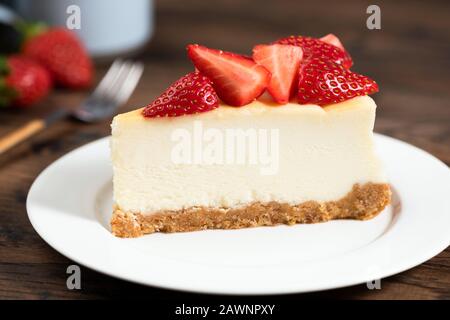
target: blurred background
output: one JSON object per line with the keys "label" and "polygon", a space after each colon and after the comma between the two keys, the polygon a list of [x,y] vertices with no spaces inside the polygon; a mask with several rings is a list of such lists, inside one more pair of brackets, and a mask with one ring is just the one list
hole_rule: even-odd
{"label": "blurred background", "polygon": [[[288,1],[216,0],[212,1],[150,0],[0,0],[0,2],[14,8],[25,19],[45,21],[50,24],[63,24],[67,17],[67,6],[75,4],[81,8],[81,29],[75,31],[86,46],[94,62],[94,84],[102,77],[112,60],[117,57],[126,57],[145,62],[145,71],[136,91],[120,112],[147,105],[170,84],[194,68],[186,56],[185,48],[188,43],[195,43],[248,55],[255,44],[267,43],[292,34],[299,34],[320,37],[330,33],[336,34],[354,59],[352,70],[369,76],[377,81],[381,91],[373,96],[378,105],[376,131],[406,141],[426,150],[450,165],[450,16],[450,1],[442,0],[422,1],[416,0],[376,1],[381,10],[381,30],[369,30],[366,25],[368,7],[373,1],[355,0],[332,1],[320,0]],[[9,152],[0,159],[0,185],[5,186],[0,192],[0,263],[7,261],[23,278],[20,284],[9,275],[2,278],[0,285],[14,287],[10,294],[20,296],[19,290],[33,298],[45,293],[50,297],[62,296],[75,297],[76,293],[61,290],[59,282],[65,282],[65,274],[58,274],[58,264],[67,264],[67,259],[54,252],[38,238],[27,219],[24,204],[27,192],[34,178],[50,163],[72,149],[110,133],[110,118],[99,123],[90,125],[67,120],[56,123],[37,136]],[[0,108],[0,137],[30,120],[42,117],[58,108],[72,108],[80,103],[90,90],[72,90],[56,87],[47,97],[29,108]],[[440,289],[432,287],[417,289],[416,284],[430,277],[443,281],[448,288],[448,273],[440,273],[432,267],[438,257],[423,265],[387,280],[386,286],[394,288],[373,294],[386,298],[388,294],[409,295],[414,298],[437,297],[445,293]],[[136,289],[135,285],[122,283],[91,271],[87,277],[87,287],[93,289],[83,297],[120,296],[119,288]],[[334,290],[330,295],[364,298],[366,290],[352,289]],[[37,287],[27,275],[37,268],[48,281],[45,286]],[[448,264],[449,256],[448,250],[440,255]]]}

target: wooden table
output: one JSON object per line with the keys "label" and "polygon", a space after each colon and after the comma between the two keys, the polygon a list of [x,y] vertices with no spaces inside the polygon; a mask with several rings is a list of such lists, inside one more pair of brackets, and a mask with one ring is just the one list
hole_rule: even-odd
{"label": "wooden table", "polygon": [[[319,36],[332,32],[338,34],[355,61],[354,70],[371,76],[378,81],[382,91],[374,96],[379,106],[376,131],[406,141],[426,150],[450,165],[450,91],[449,87],[450,53],[450,1],[403,1],[379,2],[382,14],[382,29],[373,31],[366,29],[366,9],[369,3],[364,1],[274,1],[268,4],[262,2],[221,0],[216,2],[198,0],[189,2],[164,0],[157,3],[156,32],[149,46],[140,56],[146,66],[144,77],[133,97],[122,111],[145,105],[177,78],[193,69],[185,55],[185,44],[194,42],[248,54],[254,44],[268,42],[285,35],[298,33]],[[48,246],[34,231],[27,217],[25,206],[26,195],[32,182],[45,167],[64,154],[88,142],[108,135],[110,119],[98,124],[86,125],[69,121],[58,123],[32,140],[16,148],[0,161],[0,298],[50,299],[73,299],[131,297],[157,297],[169,301],[174,298],[189,299],[197,296],[189,294],[140,286],[106,276],[82,267],[82,290],[66,290],[66,267],[73,263]],[[342,289],[302,295],[290,295],[286,299],[321,297],[368,299],[423,299],[450,298],[450,250],[448,249],[429,261],[408,271],[382,280],[382,290],[369,290],[363,285]],[[58,90],[40,104],[29,110],[0,110],[0,136],[29,120],[59,107],[70,108],[82,100],[84,94]],[[106,68],[100,66],[96,76],[100,78]]]}

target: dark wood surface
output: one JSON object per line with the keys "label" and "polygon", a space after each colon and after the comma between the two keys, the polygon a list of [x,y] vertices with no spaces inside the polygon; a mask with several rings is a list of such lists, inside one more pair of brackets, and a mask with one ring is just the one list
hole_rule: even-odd
{"label": "dark wood surface", "polygon": [[[370,31],[365,27],[366,9],[370,3],[365,1],[201,1],[165,1],[157,1],[156,14],[156,32],[147,49],[138,57],[146,63],[146,71],[136,92],[123,111],[142,106],[149,102],[171,82],[193,68],[185,56],[185,44],[194,42],[248,54],[253,44],[271,41],[281,36],[300,33],[315,36],[320,36],[332,32],[338,35],[355,60],[354,70],[371,76],[378,81],[382,91],[374,96],[379,107],[375,131],[409,142],[425,150],[450,165],[450,76],[450,34],[450,1],[378,1],[382,11],[382,30]],[[0,158],[0,298],[51,299],[71,299],[140,297],[166,299],[183,299],[204,298],[202,296],[141,286],[112,278],[82,267],[82,290],[69,291],[66,287],[66,269],[72,262],[48,246],[33,229],[26,215],[25,200],[31,183],[44,168],[64,154],[86,143],[109,134],[110,119],[94,125],[86,125],[70,121],[61,122]],[[384,299],[450,299],[450,250],[448,249],[429,261],[408,271],[382,280],[382,290],[368,290],[365,285],[308,294],[286,296],[280,299],[325,298]],[[0,110],[0,136],[28,121],[61,107],[69,108],[77,105],[86,94],[57,90],[42,103],[29,110]],[[101,77],[105,68],[99,65],[96,77]]]}

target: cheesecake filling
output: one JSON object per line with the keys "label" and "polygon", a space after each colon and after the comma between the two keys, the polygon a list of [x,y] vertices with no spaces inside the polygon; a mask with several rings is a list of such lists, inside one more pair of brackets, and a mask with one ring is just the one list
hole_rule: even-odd
{"label": "cheesecake filling", "polygon": [[223,105],[210,112],[174,118],[161,118],[145,119],[138,110],[116,116],[112,124],[112,138],[111,143],[114,177],[114,203],[122,211],[150,215],[190,208],[241,208],[253,203],[268,203],[275,202],[295,206],[309,201],[324,202],[336,201],[346,196],[355,185],[374,184],[386,184],[386,179],[381,164],[375,153],[372,134],[375,118],[376,105],[370,97],[363,96],[325,107],[314,105],[299,105],[295,103],[277,106],[263,98],[241,108]]}

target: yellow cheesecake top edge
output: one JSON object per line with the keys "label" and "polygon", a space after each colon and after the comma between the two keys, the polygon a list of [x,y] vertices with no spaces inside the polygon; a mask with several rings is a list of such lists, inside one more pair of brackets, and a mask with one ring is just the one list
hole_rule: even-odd
{"label": "yellow cheesecake top edge", "polygon": [[[192,115],[184,115],[180,117],[199,117],[203,118],[214,117],[220,117],[229,115],[236,116],[239,114],[244,115],[248,115],[269,112],[276,112],[292,114],[315,113],[328,113],[341,112],[353,109],[358,108],[362,105],[367,105],[376,107],[374,100],[368,96],[360,96],[338,103],[329,105],[322,107],[314,104],[300,105],[297,103],[293,102],[283,105],[276,104],[267,99],[263,98],[258,99],[248,105],[241,107],[234,107],[221,103],[219,107],[208,112],[194,114]],[[146,118],[142,116],[143,107],[124,113],[115,116],[115,120],[139,120],[136,118],[144,119],[150,121],[158,121],[169,118],[166,117],[156,118]],[[174,117],[169,119],[175,120],[178,117]]]}

